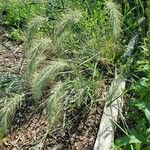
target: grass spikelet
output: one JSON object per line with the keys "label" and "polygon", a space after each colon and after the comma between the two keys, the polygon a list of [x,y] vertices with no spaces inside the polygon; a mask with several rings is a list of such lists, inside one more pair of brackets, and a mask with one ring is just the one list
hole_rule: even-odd
{"label": "grass spikelet", "polygon": [[42,39],[34,41],[34,43],[30,50],[29,49],[29,54],[28,54],[30,57],[30,62],[28,68],[28,70],[30,74],[34,71],[35,71],[39,64],[45,60],[46,58],[46,56],[44,54],[46,50],[50,50],[52,46],[52,44],[51,39],[47,38],[42,38]]}
{"label": "grass spikelet", "polygon": [[71,11],[66,14],[63,14],[61,20],[58,24],[55,29],[55,33],[56,37],[58,37],[63,33],[65,29],[67,29],[74,24],[78,23],[80,20],[82,16],[82,13],[79,11]]}
{"label": "grass spikelet", "polygon": [[112,25],[113,29],[113,33],[116,38],[119,37],[121,31],[122,31],[121,27],[122,23],[122,15],[120,11],[120,6],[114,2],[110,0],[106,2],[106,7],[109,12],[110,18]]}
{"label": "grass spikelet", "polygon": [[22,101],[23,99],[23,95],[15,94],[14,97],[9,98],[5,98],[4,103],[0,104],[1,109],[0,112],[0,120],[1,118],[0,123],[0,139],[2,139],[5,135],[7,132],[10,122],[11,118],[13,117],[15,112],[19,105]]}
{"label": "grass spikelet", "polygon": [[34,36],[41,27],[45,25],[44,24],[48,21],[48,18],[46,17],[41,16],[37,16],[31,20],[28,25],[28,30],[27,39],[27,43],[28,47],[26,48],[29,48],[30,47]]}
{"label": "grass spikelet", "polygon": [[64,86],[62,82],[58,82],[54,87],[51,92],[52,95],[49,97],[48,102],[48,118],[49,130],[51,130],[54,126],[57,122],[57,124],[61,123],[63,116],[63,112],[64,104],[63,99],[66,94],[66,93],[63,86]]}
{"label": "grass spikelet", "polygon": [[39,73],[35,73],[34,79],[31,84],[31,85],[33,88],[33,93],[36,99],[37,97],[38,99],[42,96],[42,92],[45,87],[49,84],[49,81],[55,79],[55,78],[59,72],[59,71],[63,70],[66,66],[68,66],[67,62],[63,60],[57,60],[53,61],[40,72]]}

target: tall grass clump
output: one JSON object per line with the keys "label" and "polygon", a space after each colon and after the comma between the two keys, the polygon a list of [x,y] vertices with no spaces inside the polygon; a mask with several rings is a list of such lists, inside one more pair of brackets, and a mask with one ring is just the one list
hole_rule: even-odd
{"label": "tall grass clump", "polygon": [[[107,69],[103,72],[103,65],[110,67],[110,72],[113,67],[116,56],[122,53],[124,46],[120,41],[122,37],[121,35],[122,31],[122,20],[121,9],[120,4],[112,1],[83,1],[75,0],[68,1],[64,0],[60,1],[39,1],[42,3],[28,1],[21,3],[21,1],[11,1],[11,3],[5,4],[9,6],[10,9],[5,9],[8,13],[4,19],[4,24],[10,26],[13,24],[15,29],[21,29],[24,33],[24,51],[27,62],[24,78],[26,81],[26,85],[30,90],[36,104],[44,104],[47,111],[47,114],[50,132],[56,124],[64,125],[66,120],[63,119],[66,112],[75,110],[84,107],[88,107],[97,102],[100,102],[102,84],[104,84],[102,74],[109,74]],[[17,104],[12,108],[17,108]],[[17,18],[13,17],[17,15]]]}
{"label": "tall grass clump", "polygon": [[[29,27],[27,39],[31,43],[27,42],[27,56],[29,59],[29,63],[28,68],[27,77],[34,99],[39,103],[43,102],[47,104],[47,111],[49,126],[49,130],[51,130],[55,124],[59,124],[58,122],[64,123],[63,116],[66,110],[74,109],[79,108],[83,105],[87,105],[90,103],[94,103],[100,99],[100,91],[102,83],[101,73],[98,69],[98,64],[101,58],[99,57],[102,50],[103,51],[103,46],[99,47],[102,49],[95,49],[92,42],[92,38],[96,33],[95,31],[92,36],[91,33],[84,29],[86,19],[84,19],[85,10],[76,10],[67,9],[69,10],[60,13],[56,21],[50,22],[46,19],[47,20],[40,21],[40,19],[37,19],[38,22],[34,21],[34,20],[29,23]],[[52,27],[50,33],[47,37],[43,36],[43,30],[47,25]],[[109,28],[108,34],[112,35],[113,31]],[[95,29],[99,28],[99,34],[100,32],[100,28],[95,24]],[[87,34],[89,34],[89,38],[85,38]],[[103,11],[106,16],[105,10],[103,10]],[[99,45],[104,43],[100,42]],[[111,44],[113,45],[113,40]],[[109,18],[108,23],[109,25]]]}

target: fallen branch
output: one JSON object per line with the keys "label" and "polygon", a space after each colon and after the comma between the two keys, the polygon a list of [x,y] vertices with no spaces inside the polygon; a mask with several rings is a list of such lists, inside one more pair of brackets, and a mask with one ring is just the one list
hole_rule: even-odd
{"label": "fallen branch", "polygon": [[[114,139],[114,134],[115,130],[114,123],[112,122],[117,122],[118,116],[119,113],[122,112],[122,108],[123,104],[122,94],[125,88],[125,80],[120,79],[117,77],[114,81],[111,86],[108,94],[107,101],[104,108],[103,116],[102,116],[100,125],[97,137],[93,150],[111,150],[113,145]],[[110,100],[112,101],[110,104]]]}
{"label": "fallen branch", "polygon": [[[122,94],[123,96],[123,91],[125,90],[125,86],[126,82],[125,81],[127,77],[126,72],[128,68],[125,67],[125,71],[124,69],[119,76],[115,75],[115,78],[112,84],[111,85],[110,89],[106,98],[106,103],[104,109],[103,115],[101,119],[101,123],[100,124],[99,129],[95,143],[93,150],[109,150],[113,149],[114,138],[115,128],[119,114],[122,112],[123,103],[123,99]],[[137,35],[131,39],[125,52],[123,56],[123,61],[127,63],[124,64],[130,64],[131,56],[133,50],[138,37],[138,35]]]}

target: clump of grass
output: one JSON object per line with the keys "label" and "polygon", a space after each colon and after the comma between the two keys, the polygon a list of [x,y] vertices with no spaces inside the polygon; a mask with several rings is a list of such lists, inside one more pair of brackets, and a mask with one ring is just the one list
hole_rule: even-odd
{"label": "clump of grass", "polygon": [[[62,121],[63,115],[63,110],[68,109],[73,109],[80,108],[83,104],[94,103],[100,99],[100,93],[102,81],[101,74],[98,69],[98,64],[97,66],[99,60],[98,56],[104,57],[109,58],[112,53],[113,49],[115,46],[112,39],[104,43],[104,39],[97,44],[103,49],[98,48],[97,50],[93,45],[98,41],[92,41],[93,35],[98,35],[99,40],[100,39],[101,31],[100,34],[94,33],[83,43],[82,37],[87,31],[82,28],[83,27],[82,22],[84,18],[83,14],[78,10],[70,10],[60,14],[60,18],[54,22],[53,26],[52,31],[48,38],[43,38],[43,35],[38,34],[45,26],[44,22],[48,23],[47,19],[40,21],[42,19],[35,19],[38,21],[31,21],[28,32],[29,36],[27,41],[31,41],[27,55],[30,60],[29,70],[33,73],[29,73],[29,82],[33,96],[39,102],[44,101],[48,105],[47,112],[48,114],[49,130],[51,130],[55,124]],[[111,30],[107,30],[109,35],[108,37],[113,34]],[[45,90],[51,86],[52,89],[48,89],[45,93]],[[96,36],[95,36],[94,40],[96,40]],[[36,38],[39,39],[41,40],[36,40]],[[50,84],[53,82],[52,86]],[[110,52],[108,55],[108,51]],[[58,83],[55,85],[53,84]]]}
{"label": "clump of grass", "polygon": [[[33,97],[38,104],[43,103],[48,106],[47,110],[49,126],[49,130],[53,129],[53,127],[61,122],[64,114],[64,110],[80,108],[82,105],[86,106],[100,100],[101,86],[103,82],[101,72],[98,65],[101,60],[104,60],[106,64],[108,60],[112,63],[117,51],[118,46],[112,36],[114,34],[117,39],[121,31],[121,15],[119,6],[115,3],[111,1],[106,3],[107,11],[110,15],[111,21],[113,28],[113,34],[105,9],[103,7],[105,3],[104,2],[100,3],[95,1],[92,5],[89,1],[85,3],[78,1],[75,5],[84,5],[84,8],[78,6],[78,9],[74,7],[74,3],[71,0],[67,5],[63,4],[68,8],[60,8],[59,4],[63,5],[62,1],[58,4],[52,0],[51,2],[46,2],[41,6],[45,8],[44,14],[39,12],[32,18],[29,18],[25,43],[25,51],[28,64],[25,79],[29,86],[32,93]],[[51,10],[47,10],[48,7],[52,8]],[[93,10],[89,7],[93,7]]]}

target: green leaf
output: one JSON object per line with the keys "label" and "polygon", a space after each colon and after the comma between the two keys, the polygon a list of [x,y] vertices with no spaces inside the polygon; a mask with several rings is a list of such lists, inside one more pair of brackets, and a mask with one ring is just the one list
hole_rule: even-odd
{"label": "green leaf", "polygon": [[133,143],[141,143],[141,141],[137,139],[133,134],[132,136],[130,136],[129,144],[130,142],[130,144]]}
{"label": "green leaf", "polygon": [[148,132],[150,135],[150,128],[148,128],[147,130],[147,134]]}
{"label": "green leaf", "polygon": [[149,121],[150,124],[150,110],[147,108],[146,107],[144,111],[148,121]]}
{"label": "green leaf", "polygon": [[150,150],[150,145],[149,147],[141,149],[142,150]]}
{"label": "green leaf", "polygon": [[121,146],[130,145],[128,144],[142,143],[142,142],[133,135],[129,136],[126,136],[121,138],[117,140],[117,145]]}

